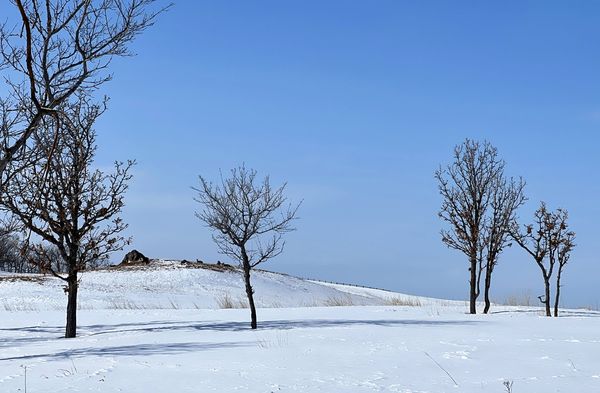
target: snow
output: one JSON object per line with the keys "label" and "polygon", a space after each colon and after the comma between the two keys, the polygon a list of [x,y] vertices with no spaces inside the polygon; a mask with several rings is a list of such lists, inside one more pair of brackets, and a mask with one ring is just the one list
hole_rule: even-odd
{"label": "snow", "polygon": [[[506,392],[503,381],[514,381],[513,393],[600,392],[600,313],[578,310],[567,311],[562,318],[544,318],[537,308],[496,307],[493,315],[466,315],[464,303],[422,298],[420,306],[386,306],[387,299],[405,296],[393,292],[303,280],[274,273],[260,272],[256,276],[256,294],[265,308],[258,309],[259,330],[249,330],[248,309],[218,309],[214,297],[227,292],[236,297],[242,292],[241,279],[235,272],[217,272],[201,269],[179,269],[175,263],[165,263],[157,269],[90,273],[84,275],[81,288],[82,308],[78,314],[79,338],[63,340],[65,298],[59,281],[50,278],[42,283],[0,280],[0,291],[5,307],[0,307],[0,392],[22,392],[27,371],[27,392],[374,392],[431,393],[454,392]],[[315,307],[333,296],[349,297],[355,305],[346,307]],[[17,307],[19,295],[27,298],[27,306]],[[305,302],[312,307],[296,307]]]}

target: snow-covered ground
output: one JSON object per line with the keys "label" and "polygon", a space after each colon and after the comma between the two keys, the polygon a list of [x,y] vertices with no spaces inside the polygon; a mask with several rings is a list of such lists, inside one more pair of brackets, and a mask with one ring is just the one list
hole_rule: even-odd
{"label": "snow-covered ground", "polygon": [[[248,325],[248,309],[219,309],[214,297],[226,292],[237,298],[241,286],[234,280],[236,273],[224,273],[194,269],[162,269],[86,274],[82,282],[81,294],[83,308],[79,314],[79,338],[61,339],[64,328],[64,296],[58,282],[51,280],[42,283],[0,280],[0,297],[5,299],[5,307],[0,307],[0,392],[24,392],[26,370],[28,392],[335,392],[506,392],[503,381],[514,381],[512,393],[600,392],[600,313],[573,310],[556,319],[541,317],[538,309],[496,307],[494,315],[465,315],[464,303],[405,297],[390,292],[308,281],[271,273],[257,274],[256,291],[264,306],[279,307],[258,309],[259,329],[253,332]],[[356,304],[381,304],[376,306],[316,307],[317,303],[333,298]],[[385,305],[390,298],[411,300],[412,306]],[[15,307],[18,296],[27,297],[26,306]],[[304,302],[311,307],[289,307]]]}

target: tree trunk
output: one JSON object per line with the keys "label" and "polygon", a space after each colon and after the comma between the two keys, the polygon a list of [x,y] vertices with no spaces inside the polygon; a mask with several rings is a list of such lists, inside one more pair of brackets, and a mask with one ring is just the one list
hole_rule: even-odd
{"label": "tree trunk", "polygon": [[249,307],[251,312],[251,328],[256,330],[257,326],[257,319],[256,310],[253,297],[254,292],[251,285],[250,276],[250,267],[251,266],[244,264],[244,276],[246,293],[248,298]]}
{"label": "tree trunk", "polygon": [[492,270],[489,265],[486,270],[486,273],[484,285],[484,298],[485,304],[483,313],[486,314],[488,313],[491,305],[489,294],[491,285],[492,274]]}
{"label": "tree trunk", "polygon": [[556,293],[555,297],[554,308],[554,317],[558,317],[559,313],[559,307],[560,289],[561,271],[560,267],[558,270],[557,277]]}
{"label": "tree trunk", "polygon": [[547,318],[552,316],[551,312],[550,301],[550,284],[549,277],[544,277],[545,289],[545,304],[546,314]]}
{"label": "tree trunk", "polygon": [[77,272],[75,271],[68,276],[68,287],[67,289],[68,293],[67,316],[66,325],[65,338],[72,338],[76,337],[76,333],[77,323],[76,319],[77,307],[77,295],[78,289],[77,276]]}
{"label": "tree trunk", "polygon": [[252,288],[250,279],[251,267],[249,259],[244,246],[241,247],[242,261],[246,293],[248,298],[249,307],[251,312],[251,328],[256,330],[257,326],[257,321],[256,310],[254,302],[253,294],[254,292]]}
{"label": "tree trunk", "polygon": [[470,314],[476,314],[476,310],[477,288],[477,258],[471,258],[470,265]]}

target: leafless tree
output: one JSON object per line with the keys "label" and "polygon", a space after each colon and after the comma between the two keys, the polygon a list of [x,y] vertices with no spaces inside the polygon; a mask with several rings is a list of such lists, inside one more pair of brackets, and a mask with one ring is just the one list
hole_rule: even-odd
{"label": "leafless tree", "polygon": [[505,247],[510,246],[510,231],[516,221],[516,212],[519,207],[523,205],[526,200],[524,193],[525,184],[523,180],[505,179],[503,173],[499,173],[500,177],[496,178],[492,184],[489,211],[485,219],[483,241],[484,245],[485,265],[484,296],[484,313],[488,313],[491,305],[490,298],[490,293],[492,274]]}
{"label": "leafless tree", "polygon": [[[89,102],[85,96],[80,95],[77,103],[60,108],[63,113],[68,114],[69,120],[56,125],[53,117],[42,119],[43,129],[38,128],[32,137],[36,142],[35,150],[39,154],[22,167],[6,186],[0,190],[0,205],[17,219],[21,226],[21,230],[53,246],[30,243],[30,262],[45,271],[65,281],[68,295],[66,330],[65,337],[75,337],[78,284],[78,273],[86,268],[90,262],[108,258],[110,252],[121,250],[128,241],[119,234],[128,226],[117,216],[124,205],[124,196],[131,178],[130,172],[133,162],[116,163],[114,173],[106,173],[92,168],[94,157],[96,151],[94,123],[104,108]],[[54,249],[57,249],[66,265],[66,272],[61,272],[54,263]],[[55,137],[54,132],[60,132],[60,137]]]}
{"label": "leafless tree", "polygon": [[[59,125],[61,121],[68,121],[68,115],[61,111],[78,91],[89,95],[111,78],[108,68],[114,56],[131,56],[129,46],[134,38],[154,23],[156,16],[167,8],[157,8],[154,0],[12,0],[18,22],[0,24],[0,71],[4,71],[8,95],[0,99],[0,171],[2,175],[12,161],[29,161],[28,153],[33,144],[31,138],[38,129],[47,130],[47,124]],[[17,170],[21,167],[17,165],[11,168]],[[53,132],[57,138],[60,133]]]}
{"label": "leafless tree", "polygon": [[202,210],[196,212],[196,216],[215,232],[213,239],[221,252],[239,262],[243,272],[246,291],[251,312],[251,329],[257,329],[256,309],[253,296],[254,292],[251,283],[251,271],[258,265],[281,254],[284,248],[283,234],[295,230],[291,225],[300,206],[289,204],[284,194],[286,184],[278,188],[272,188],[268,176],[260,182],[256,179],[257,171],[242,166],[232,170],[230,178],[221,178],[220,184],[216,185],[199,176],[200,186],[192,188],[198,193],[195,200],[202,205]]}
{"label": "leafless tree", "polygon": [[469,258],[470,286],[469,307],[471,315],[476,313],[476,302],[480,292],[480,285],[481,275],[485,265],[486,235],[486,219],[489,209],[494,197],[494,191],[503,177],[504,162],[498,158],[497,149],[487,142],[482,143],[468,139],[463,143],[455,147],[453,162],[445,168],[440,167],[435,174],[438,184],[439,191],[443,199],[439,217],[449,225],[449,230],[444,229],[441,233],[443,242],[449,247],[463,252]]}
{"label": "leafless tree", "polygon": [[558,308],[560,292],[560,281],[563,268],[567,263],[574,245],[575,233],[568,229],[568,212],[561,208],[553,212],[548,210],[546,205],[543,201],[534,214],[534,223],[526,226],[524,234],[516,225],[512,230],[511,235],[517,244],[532,256],[542,273],[545,293],[539,298],[545,306],[546,315],[551,317],[551,279],[555,269],[558,265],[557,286],[557,291],[555,299],[555,316],[558,316]]}

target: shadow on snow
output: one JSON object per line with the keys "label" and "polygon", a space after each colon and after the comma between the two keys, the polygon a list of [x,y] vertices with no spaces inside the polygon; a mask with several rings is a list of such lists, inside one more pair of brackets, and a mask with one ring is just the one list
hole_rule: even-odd
{"label": "shadow on snow", "polygon": [[46,360],[58,360],[90,356],[138,356],[167,355],[190,352],[194,352],[218,349],[255,345],[254,342],[225,342],[221,343],[174,343],[152,344],[143,344],[95,348],[82,348],[67,350],[59,352],[42,354],[37,354],[0,358],[0,361],[23,360],[43,359]]}
{"label": "shadow on snow", "polygon": [[[56,358],[75,357],[87,355],[96,356],[129,356],[167,354],[256,345],[255,341],[244,342],[146,344],[112,347],[86,348],[76,349],[50,354],[37,354],[0,358],[0,361],[33,359],[38,358]],[[195,331],[240,332],[252,332],[249,326],[249,322],[224,322],[210,321],[206,322],[188,321],[153,321],[146,322],[115,324],[99,324],[79,326],[79,338],[69,339],[69,342],[96,336],[112,334],[162,332]],[[461,326],[482,323],[478,321],[395,320],[319,319],[312,320],[272,320],[259,322],[259,331],[270,330],[286,330],[304,328],[344,328],[356,326],[376,326],[386,328],[405,326]],[[56,335],[63,334],[64,326],[29,326],[18,328],[0,328],[0,332],[14,332],[34,334],[39,336],[29,337],[24,336],[0,338],[0,349],[13,347],[42,342],[57,342]]]}

